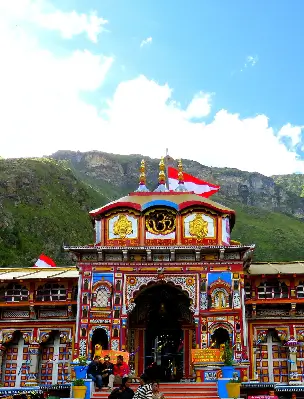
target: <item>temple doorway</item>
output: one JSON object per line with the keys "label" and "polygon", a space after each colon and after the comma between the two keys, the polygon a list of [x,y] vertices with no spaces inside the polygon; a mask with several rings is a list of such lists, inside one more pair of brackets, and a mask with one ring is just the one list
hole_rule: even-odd
{"label": "temple doorway", "polygon": [[288,351],[286,346],[284,346],[279,338],[276,329],[269,329],[265,340],[259,343],[256,350],[256,373],[259,381],[263,382],[288,383]]}
{"label": "temple doorway", "polygon": [[10,388],[14,387],[25,386],[26,378],[29,372],[29,366],[30,360],[28,351],[26,346],[24,343],[24,339],[22,333],[19,331],[15,331],[12,335],[8,342],[3,344],[6,348],[3,359],[2,366],[2,382],[4,386]]}
{"label": "temple doorway", "polygon": [[211,337],[211,347],[214,348],[219,349],[221,345],[226,343],[227,341],[229,344],[230,340],[229,333],[225,328],[221,327],[218,327],[214,332]]}
{"label": "temple doorway", "polygon": [[92,337],[91,346],[91,355],[92,359],[94,358],[95,350],[95,345],[98,344],[102,347],[103,350],[108,350],[108,341],[109,343],[107,331],[103,328],[96,328],[93,333]]}
{"label": "temple doorway", "polygon": [[137,329],[144,331],[142,352],[143,358],[143,369],[153,380],[168,381],[178,381],[184,376],[185,362],[189,363],[190,340],[186,339],[188,347],[184,348],[185,336],[192,327],[194,330],[193,315],[190,309],[190,299],[183,291],[172,285],[164,283],[159,283],[146,288],[139,293],[135,300],[136,305],[129,318],[129,328],[133,331]]}
{"label": "temple doorway", "polygon": [[67,351],[65,342],[61,342],[60,332],[57,330],[52,330],[46,340],[42,342],[40,347],[39,366],[38,381],[43,385],[48,385],[63,384],[67,382],[70,371],[70,353]]}

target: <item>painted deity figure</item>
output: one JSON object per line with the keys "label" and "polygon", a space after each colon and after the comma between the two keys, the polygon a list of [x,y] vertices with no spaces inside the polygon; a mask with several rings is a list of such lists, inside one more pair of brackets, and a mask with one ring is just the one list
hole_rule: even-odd
{"label": "painted deity figure", "polygon": [[226,299],[225,295],[222,291],[218,291],[215,296],[215,308],[219,309],[224,308],[226,308]]}

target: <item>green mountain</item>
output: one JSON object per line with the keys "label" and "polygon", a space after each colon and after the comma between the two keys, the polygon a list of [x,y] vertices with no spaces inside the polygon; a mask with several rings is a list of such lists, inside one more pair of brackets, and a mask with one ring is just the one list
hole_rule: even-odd
{"label": "green mountain", "polygon": [[61,249],[63,243],[86,244],[93,241],[93,228],[88,214],[89,210],[106,202],[105,198],[86,184],[77,180],[71,170],[67,169],[63,164],[59,165],[55,160],[45,159],[13,159],[5,160],[1,159],[0,164],[0,267],[12,265],[21,266],[32,266],[36,259],[42,252],[52,257],[60,264],[70,264],[71,260]]}
{"label": "green mountain", "polygon": [[[63,243],[74,245],[90,243],[93,239],[93,230],[88,211],[135,190],[138,184],[138,170],[142,156],[136,155],[123,156],[93,151],[85,153],[65,151],[60,151],[48,158],[0,160],[0,266],[31,266],[42,251],[53,258],[60,265],[71,264],[72,260],[61,249]],[[304,200],[301,196],[302,175],[266,177],[256,173],[243,172],[236,169],[222,168],[210,168],[189,160],[184,160],[184,167],[187,172],[214,183],[221,184],[221,192],[211,198],[235,209],[237,213],[236,225],[233,231],[233,238],[245,244],[255,243],[257,247],[255,261],[288,261],[304,259]],[[146,158],[147,165],[147,177],[149,189],[153,189],[157,186],[158,164],[159,160]]]}

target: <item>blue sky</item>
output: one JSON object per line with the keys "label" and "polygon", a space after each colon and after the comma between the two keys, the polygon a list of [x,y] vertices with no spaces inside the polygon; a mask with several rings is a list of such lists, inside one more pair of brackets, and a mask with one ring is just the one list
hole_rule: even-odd
{"label": "blue sky", "polygon": [[[28,61],[33,56],[32,76],[26,75],[22,69],[17,74],[29,81],[25,88],[22,78],[15,94],[24,100],[29,112],[24,112],[21,99],[8,114],[17,115],[20,106],[23,121],[11,127],[8,117],[6,128],[11,129],[11,134],[4,139],[3,156],[39,156],[61,149],[81,150],[101,150],[120,153],[140,153],[157,157],[168,147],[173,156],[193,159],[212,166],[228,166],[267,174],[304,172],[304,113],[301,99],[304,86],[303,73],[304,1],[256,0],[198,0],[189,2],[178,0],[155,1],[141,0],[87,0],[45,1],[23,0],[25,13],[21,15],[6,1],[9,14],[6,23],[16,41],[14,26],[19,28],[27,44],[35,40],[35,48],[30,44],[24,55]],[[8,74],[17,58],[9,54],[7,64]],[[90,20],[91,12],[108,21],[103,23]],[[12,137],[20,136],[20,147],[12,149]],[[48,85],[41,74],[41,67],[45,69]],[[27,102],[28,92],[32,98]],[[37,59],[41,66],[38,72]],[[4,46],[12,46],[8,41]]]}

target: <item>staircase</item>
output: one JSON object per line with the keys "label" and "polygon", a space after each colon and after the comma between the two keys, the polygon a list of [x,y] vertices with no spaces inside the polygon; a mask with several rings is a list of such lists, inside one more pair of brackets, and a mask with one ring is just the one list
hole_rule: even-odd
{"label": "staircase", "polygon": [[[200,383],[160,383],[160,390],[164,395],[166,399],[199,399],[203,398],[214,399],[218,399],[217,384],[213,382],[204,382]],[[105,389],[101,391],[93,393],[92,398],[95,399],[105,399],[109,397],[110,392]],[[138,387],[138,384],[132,384],[131,387],[135,392]]]}

